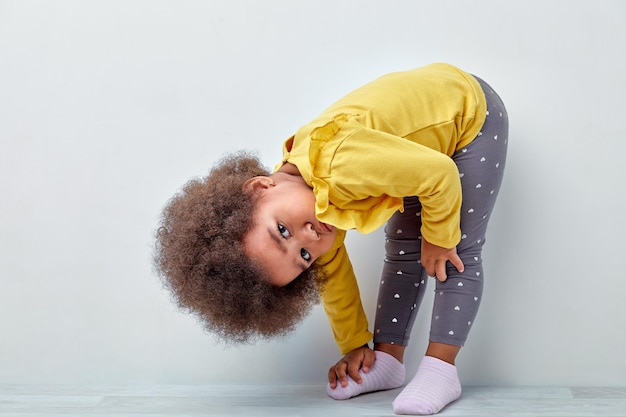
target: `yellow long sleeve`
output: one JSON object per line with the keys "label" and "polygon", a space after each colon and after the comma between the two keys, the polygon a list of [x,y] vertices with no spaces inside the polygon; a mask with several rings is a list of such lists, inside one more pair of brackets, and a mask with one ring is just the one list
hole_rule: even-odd
{"label": "yellow long sleeve", "polygon": [[341,354],[345,354],[365,344],[371,340],[372,336],[368,329],[368,322],[363,308],[357,281],[343,241],[345,235],[345,231],[338,231],[337,242],[333,249],[318,259],[317,263],[325,268],[329,278],[322,293],[322,300],[324,309],[329,319],[333,334]]}

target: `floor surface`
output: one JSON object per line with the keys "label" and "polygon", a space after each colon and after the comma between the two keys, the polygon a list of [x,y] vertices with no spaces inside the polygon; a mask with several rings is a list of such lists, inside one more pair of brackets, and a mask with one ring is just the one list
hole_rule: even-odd
{"label": "floor surface", "polygon": [[[338,417],[390,417],[394,415],[390,404],[401,389],[369,394],[345,401],[336,401],[327,397],[324,386],[281,385],[261,386],[159,386],[151,387],[37,386],[0,384],[0,417],[37,417],[107,416],[126,417],[246,416],[261,417],[269,416]],[[461,399],[444,409],[440,416],[491,417],[529,417],[540,416],[569,417],[626,417],[626,387],[465,387]]]}

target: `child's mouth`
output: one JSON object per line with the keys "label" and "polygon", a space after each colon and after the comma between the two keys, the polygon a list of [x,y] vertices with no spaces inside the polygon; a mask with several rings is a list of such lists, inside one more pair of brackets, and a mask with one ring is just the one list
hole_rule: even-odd
{"label": "child's mouth", "polygon": [[319,222],[320,225],[322,230],[324,231],[331,232],[334,230],[334,227],[325,223],[321,222]]}

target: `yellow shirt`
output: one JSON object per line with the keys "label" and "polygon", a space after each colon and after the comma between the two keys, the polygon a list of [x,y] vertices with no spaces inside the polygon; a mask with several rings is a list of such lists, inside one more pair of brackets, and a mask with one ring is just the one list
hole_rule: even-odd
{"label": "yellow shirt", "polygon": [[332,249],[316,261],[324,266],[330,278],[322,295],[322,300],[340,351],[346,353],[367,343],[371,338],[360,297],[356,279],[344,245],[345,230],[354,229],[366,234],[380,227],[398,210],[403,210],[403,197],[418,196],[422,205],[422,234],[427,241],[439,246],[449,248],[456,246],[460,239],[461,186],[458,170],[450,157],[473,140],[482,126],[486,115],[486,103],[482,89],[474,77],[451,65],[438,63],[408,71],[388,74],[351,92],[324,111],[320,116],[301,128],[284,143],[282,164],[288,162],[296,165],[305,181],[311,186],[316,197],[316,215],[319,220],[341,229]]}

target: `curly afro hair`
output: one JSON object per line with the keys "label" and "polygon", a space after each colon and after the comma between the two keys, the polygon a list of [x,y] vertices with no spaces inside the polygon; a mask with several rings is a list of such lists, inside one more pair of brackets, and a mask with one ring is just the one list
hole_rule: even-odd
{"label": "curly afro hair", "polygon": [[252,195],[243,191],[243,183],[251,177],[270,174],[256,157],[246,152],[227,155],[214,166],[206,177],[189,180],[169,201],[163,210],[157,231],[154,264],[156,272],[180,309],[195,316],[206,330],[217,335],[223,341],[241,343],[288,334],[307,315],[313,305],[319,302],[319,290],[325,279],[321,269],[313,265],[285,287],[276,287],[270,284],[266,276],[244,253],[243,240],[254,221],[255,200]]}

